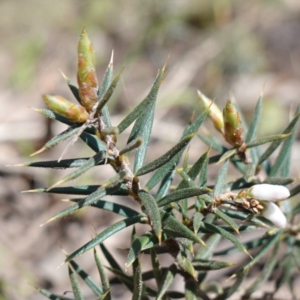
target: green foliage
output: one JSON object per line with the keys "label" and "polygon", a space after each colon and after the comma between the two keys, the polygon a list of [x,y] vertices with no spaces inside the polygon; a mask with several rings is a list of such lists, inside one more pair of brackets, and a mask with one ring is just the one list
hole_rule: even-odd
{"label": "green foliage", "polygon": [[[110,61],[101,84],[97,89],[97,99],[92,108],[88,96],[95,93],[96,80],[85,78],[78,87],[65,76],[66,81],[76,99],[89,113],[89,119],[83,124],[77,124],[49,110],[35,109],[46,116],[69,126],[65,131],[50,140],[36,154],[48,149],[69,138],[73,145],[79,137],[96,153],[92,157],[74,158],[55,161],[26,162],[20,166],[58,169],[77,168],[49,188],[41,188],[26,192],[53,193],[68,195],[73,205],[57,213],[49,221],[69,215],[87,206],[115,213],[123,218],[105,229],[66,257],[74,299],[84,299],[77,279],[79,275],[98,299],[110,299],[114,282],[110,282],[106,274],[103,262],[95,249],[99,247],[109,265],[108,269],[132,292],[132,299],[148,299],[152,297],[159,299],[179,298],[194,299],[226,299],[237,291],[253,266],[260,263],[262,257],[267,257],[263,271],[245,291],[245,297],[250,297],[275,271],[283,274],[276,282],[275,291],[290,281],[299,265],[300,244],[295,237],[300,233],[296,218],[300,211],[299,203],[288,211],[288,224],[279,230],[273,227],[274,218],[265,214],[266,206],[265,200],[251,198],[248,189],[255,185],[266,184],[290,185],[295,180],[290,176],[291,151],[297,130],[300,107],[294,117],[283,132],[272,136],[256,137],[263,101],[260,96],[248,130],[239,111],[229,101],[223,113],[228,124],[215,135],[221,135],[221,140],[212,134],[199,134],[198,131],[204,121],[213,115],[210,110],[212,105],[206,108],[187,125],[178,143],[155,160],[145,163],[148,149],[151,145],[151,134],[154,117],[156,99],[165,75],[165,66],[160,70],[147,97],[115,127],[111,123],[107,105],[118,83],[122,70],[113,80],[113,60]],[[103,242],[125,228],[138,225],[143,224],[144,233],[137,237],[134,226],[132,241],[128,240],[128,253],[126,269],[132,266],[133,274],[127,273],[105,246]],[[115,172],[114,176],[97,185],[56,187],[61,184],[80,176],[94,167],[100,168],[104,165],[110,165]],[[94,248],[94,258],[101,280],[101,286],[78,266],[74,259]],[[237,279],[225,288],[206,279],[208,273],[233,266],[237,269],[228,273]],[[195,162],[190,161],[188,153],[184,154],[189,143],[197,135],[210,148],[198,156]],[[126,196],[135,201],[137,208],[133,209],[103,198],[109,195]],[[241,242],[240,236],[257,229],[269,230],[251,242]],[[236,252],[244,252],[247,263],[217,259],[221,255],[227,257]],[[177,274],[185,280],[185,291],[171,291],[170,288]],[[117,137],[132,125],[127,144],[120,149],[116,145]],[[161,253],[169,253],[173,258],[173,263],[167,268],[162,268],[160,258]],[[220,169],[213,185],[208,180],[209,171],[219,163]],[[143,264],[143,254],[151,256],[152,270],[145,272]],[[228,249],[214,252],[223,239],[234,244]],[[68,299],[44,290],[37,290],[49,299]],[[292,196],[300,193],[299,183],[289,190]],[[285,222],[285,217],[276,204],[272,203],[279,212],[277,216]],[[282,145],[277,157],[271,161],[270,156]],[[156,288],[152,287],[146,282],[155,278]],[[80,75],[84,75],[86,65],[80,64]],[[86,198],[72,198],[72,195],[84,195]],[[144,174],[149,174],[148,182],[144,183]],[[134,163],[132,169],[129,163],[131,156]],[[231,169],[235,169],[235,177],[231,177]],[[266,151],[262,144],[270,143]],[[210,156],[210,149],[218,153]],[[265,189],[272,189],[272,185],[265,185]],[[157,191],[152,188],[161,183]],[[94,76],[93,67],[88,72]],[[284,203],[292,204],[289,198]],[[231,148],[226,144],[226,140],[230,142]],[[279,245],[285,252],[279,251]],[[93,55],[91,47],[89,55]]]}

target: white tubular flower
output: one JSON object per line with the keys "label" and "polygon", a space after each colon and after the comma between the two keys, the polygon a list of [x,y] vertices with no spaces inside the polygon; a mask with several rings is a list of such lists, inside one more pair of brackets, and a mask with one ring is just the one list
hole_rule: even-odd
{"label": "white tubular flower", "polygon": [[253,186],[247,191],[247,196],[258,200],[275,202],[278,201],[287,199],[290,195],[290,194],[289,190],[285,187],[280,185],[262,184],[258,184]]}
{"label": "white tubular flower", "polygon": [[262,216],[271,221],[276,227],[281,228],[285,228],[286,226],[287,221],[285,216],[280,209],[275,203],[269,202],[264,202],[264,207],[265,207],[262,211]]}

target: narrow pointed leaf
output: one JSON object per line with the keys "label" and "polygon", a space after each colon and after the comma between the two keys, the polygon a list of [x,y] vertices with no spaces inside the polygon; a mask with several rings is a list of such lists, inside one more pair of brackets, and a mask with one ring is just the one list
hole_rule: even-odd
{"label": "narrow pointed leaf", "polygon": [[133,263],[141,252],[142,251],[149,248],[149,247],[153,246],[158,243],[158,241],[157,237],[150,233],[146,233],[146,234],[136,238],[133,242],[130,249],[127,257],[127,261],[125,265],[127,269],[132,263]]}
{"label": "narrow pointed leaf", "polygon": [[[275,151],[282,141],[282,139],[278,140],[276,140],[271,143],[271,144],[260,157],[258,163],[258,164],[262,164],[266,159],[270,157],[271,154]],[[294,128],[296,125],[300,116],[300,113],[298,113],[282,133],[282,135],[289,135],[294,129]]]}
{"label": "narrow pointed leaf", "polygon": [[[291,158],[291,154],[292,144],[293,146],[297,133],[297,129],[293,134],[286,138],[274,163],[269,174],[270,178],[271,177],[277,176],[282,169],[288,164],[289,164],[288,160]],[[300,110],[300,105],[297,111]],[[298,122],[296,122],[295,127],[296,127]]]}
{"label": "narrow pointed leaf", "polygon": [[223,192],[223,187],[224,187],[227,176],[227,175],[229,160],[226,160],[220,170],[217,177],[215,186],[214,187],[214,197],[215,197]]}
{"label": "narrow pointed leaf", "polygon": [[43,289],[36,287],[37,291],[44,296],[51,300],[73,300],[75,299],[68,298],[64,296],[59,296],[52,293],[44,289]]}
{"label": "narrow pointed leaf", "polygon": [[69,262],[72,267],[72,268],[82,279],[86,284],[93,292],[96,296],[101,296],[103,293],[101,288],[85,271],[74,261],[72,260]]}
{"label": "narrow pointed leaf", "polygon": [[59,218],[64,217],[82,208],[92,204],[104,196],[108,194],[108,193],[111,189],[113,184],[118,185],[118,181],[120,180],[120,176],[124,175],[125,174],[121,174],[120,175],[121,171],[116,178],[116,182],[110,182],[110,189],[107,189],[106,186],[102,185],[104,187],[102,187],[98,190],[94,192],[87,197],[75,204],[70,207],[65,209],[54,215],[49,221],[55,220],[55,219]]}
{"label": "narrow pointed leaf", "polygon": [[216,215],[225,222],[238,234],[240,234],[239,232],[239,228],[237,224],[227,215],[217,208],[214,210],[214,214]]}
{"label": "narrow pointed leaf", "polygon": [[215,298],[214,300],[226,300],[238,290],[242,283],[246,275],[242,273],[241,273],[239,274],[238,274],[235,282],[232,286],[225,289],[223,293]]}
{"label": "narrow pointed leaf", "polygon": [[277,260],[280,248],[280,244],[281,243],[277,242],[273,249],[272,254],[268,259],[268,260],[264,265],[263,269],[259,274],[255,280],[251,285],[251,286],[246,289],[244,296],[249,298],[251,294],[258,290],[259,290],[260,286],[268,279],[272,272],[277,262]]}
{"label": "narrow pointed leaf", "polygon": [[137,223],[145,223],[146,221],[144,216],[137,216],[129,218],[120,221],[108,227],[98,235],[90,241],[71,254],[66,257],[65,262],[67,262],[79,256],[98,245],[111,236],[125,228]]}
{"label": "narrow pointed leaf", "polygon": [[190,198],[196,196],[202,195],[208,193],[209,193],[213,190],[206,188],[199,188],[195,187],[197,188],[186,188],[178,190],[177,190],[161,199],[157,202],[158,206],[161,207],[173,202],[176,202],[185,198]]}
{"label": "narrow pointed leaf", "polygon": [[134,279],[134,288],[132,298],[132,300],[140,300],[142,299],[143,289],[142,275],[141,264],[139,263],[136,268],[135,270]]}
{"label": "narrow pointed leaf", "polygon": [[172,237],[181,237],[189,239],[195,242],[204,245],[206,244],[196,235],[189,229],[175,218],[166,212],[161,211],[163,230],[165,232]]}
{"label": "narrow pointed leaf", "polygon": [[201,140],[208,146],[214,150],[220,153],[226,152],[228,149],[224,147],[216,137],[210,134],[197,134],[197,135],[199,138]]}
{"label": "narrow pointed leaf", "polygon": [[[124,285],[126,285],[131,292],[133,292],[134,288],[133,280],[132,277],[127,275],[122,271],[111,268],[108,268],[111,272],[115,274]],[[145,285],[144,286],[145,293],[149,294],[149,296],[155,297],[157,293],[152,289],[149,287]]]}
{"label": "narrow pointed leaf", "polygon": [[[177,165],[186,147],[185,147],[175,155],[171,160],[158,170],[155,173],[146,184],[145,189],[149,191],[150,190],[171,170]],[[208,110],[206,110],[191,124],[187,126],[182,136],[182,140],[183,139],[192,134],[195,134],[207,116]]]}
{"label": "narrow pointed leaf", "polygon": [[75,275],[70,266],[68,266],[69,276],[71,283],[73,292],[75,299],[76,300],[84,300],[83,296],[80,289],[79,284],[75,276]]}
{"label": "narrow pointed leaf", "polygon": [[[54,188],[50,190],[47,188],[40,188],[33,190],[23,191],[23,193],[27,193],[31,192],[36,193],[50,193],[59,194],[80,195],[89,195],[94,192],[98,190],[101,186],[97,185],[88,185],[86,186],[75,186],[60,187]],[[115,188],[109,189],[111,188],[107,188],[107,195],[121,195],[125,196],[129,195],[129,191],[125,185],[121,184],[117,189]]]}
{"label": "narrow pointed leaf", "polygon": [[169,269],[165,272],[161,287],[158,291],[157,295],[156,300],[158,300],[162,299],[165,293],[169,287],[172,283],[176,274],[177,270],[176,265],[173,264]]}
{"label": "narrow pointed leaf", "polygon": [[[106,70],[102,81],[101,86],[99,89],[98,95],[98,99],[101,99],[103,96],[107,91],[111,83],[113,74],[113,52],[112,55],[111,60]],[[102,110],[101,113],[102,116],[106,125],[109,126],[111,126],[111,122],[109,112],[107,106],[105,105]]]}
{"label": "narrow pointed leaf", "polygon": [[70,174],[69,174],[59,181],[50,187],[50,189],[61,184],[74,179],[80,176],[86,172],[90,169],[98,165],[106,163],[105,162],[105,152],[102,151],[102,152],[97,153],[87,161],[83,164],[76,170]]}
{"label": "narrow pointed leaf", "polygon": [[207,260],[201,259],[197,259],[192,261],[192,264],[196,271],[206,271],[217,270],[233,266],[235,264],[223,261]]}
{"label": "narrow pointed leaf", "polygon": [[164,69],[160,70],[151,89],[149,93],[146,97],[132,112],[128,114],[122,122],[118,125],[119,131],[121,133],[135,121],[148,106],[156,101],[157,94],[160,86],[162,82],[164,73]]}
{"label": "narrow pointed leaf", "polygon": [[145,208],[146,213],[150,220],[154,231],[160,242],[161,239],[161,235],[162,227],[160,213],[156,200],[146,191],[145,190],[141,190],[137,193],[141,201]]}
{"label": "narrow pointed leaf", "polygon": [[171,160],[180,150],[184,149],[193,137],[195,135],[189,135],[182,140],[170,150],[160,157],[147,165],[146,165],[141,168],[136,172],[136,176],[140,176],[150,172],[162,166]]}
{"label": "narrow pointed leaf", "polygon": [[103,290],[102,294],[106,294],[106,298],[104,298],[108,300],[111,299],[110,294],[110,287],[109,280],[106,274],[105,269],[102,264],[100,259],[95,248],[94,249],[94,259],[96,263],[97,268],[99,273],[102,285]]}
{"label": "narrow pointed leaf", "polygon": [[[140,127],[137,133],[141,138],[142,138],[143,142],[141,146],[137,151],[135,157],[134,166],[133,171],[135,172],[143,166],[147,152],[151,134],[153,124],[155,107],[155,103],[152,104],[148,106],[148,107],[142,115],[136,121],[135,126],[136,124]],[[141,121],[143,126],[139,126],[138,122]]]}
{"label": "narrow pointed leaf", "polygon": [[219,234],[226,239],[227,239],[233,243],[237,248],[244,252],[251,257],[251,256],[239,240],[233,235],[227,231],[223,229],[219,226],[217,226],[213,224],[205,223],[205,222],[201,224],[201,228],[203,228],[215,233],[217,233]]}
{"label": "narrow pointed leaf", "polygon": [[169,190],[174,178],[175,174],[175,167],[174,165],[173,170],[171,170],[166,174],[162,180],[161,184],[156,195],[156,199],[159,200],[164,197],[168,194]]}
{"label": "narrow pointed leaf", "polygon": [[198,186],[201,187],[205,187],[207,184],[208,169],[209,157],[208,158],[209,151],[207,151],[207,156],[205,160],[201,169],[201,173],[200,173]]}
{"label": "narrow pointed leaf", "polygon": [[122,269],[116,269],[108,267],[106,268],[115,275],[120,281],[122,283],[126,286],[131,293],[133,293],[134,288],[132,276],[127,275]]}
{"label": "narrow pointed leaf", "polygon": [[198,232],[204,217],[202,213],[198,212],[196,212],[193,216],[193,223],[194,233],[197,234],[197,232]]}
{"label": "narrow pointed leaf", "polygon": [[263,99],[261,94],[256,105],[254,113],[245,139],[245,143],[247,144],[252,141],[255,136],[256,132],[258,128],[261,114],[262,108],[262,101]]}
{"label": "narrow pointed leaf", "polygon": [[[261,238],[252,240],[243,244],[244,248],[245,248],[248,250],[254,249],[268,243],[269,237],[263,237]],[[214,254],[215,256],[226,255],[236,253],[240,251],[237,247],[234,246],[221,251],[215,252]]]}
{"label": "narrow pointed leaf", "polygon": [[46,161],[30,162],[26,162],[18,166],[32,167],[49,168],[57,169],[76,168],[82,166],[85,162],[89,160],[89,157],[85,157],[83,158],[65,159],[58,162],[57,160]]}
{"label": "narrow pointed leaf", "polygon": [[[187,173],[186,173],[182,170],[177,170],[178,174],[181,176],[185,183],[186,183],[192,188],[198,188],[195,182],[189,177]],[[203,187],[199,188],[204,191],[206,191],[206,194],[209,193],[213,192],[212,191],[211,189]],[[207,196],[203,193],[201,197],[199,196],[197,196],[197,200],[198,199],[202,198],[203,195],[203,199],[209,199],[209,197],[204,197]],[[209,202],[211,202],[210,200]]]}
{"label": "narrow pointed leaf", "polygon": [[171,172],[175,169],[174,168],[178,163],[184,150],[185,149],[183,149],[168,162],[163,166],[158,169],[146,184],[145,189],[149,191],[166,176]]}
{"label": "narrow pointed leaf", "polygon": [[237,153],[237,149],[233,149],[229,150],[222,155],[219,160],[218,163],[220,163],[224,161],[229,159],[229,158],[233,156]]}
{"label": "narrow pointed leaf", "polygon": [[196,275],[194,267],[190,259],[184,255],[181,255],[181,254],[177,256],[176,261],[178,264],[181,270],[182,270],[188,274],[196,280]]}
{"label": "narrow pointed leaf", "polygon": [[[130,208],[120,204],[104,200],[99,200],[90,205],[93,207],[99,208],[108,211],[113,212],[122,216],[127,217],[131,217],[135,216],[140,215],[140,213]],[[70,201],[74,202],[78,202],[83,200],[82,198],[76,199],[75,197],[74,199],[70,199]]]}
{"label": "narrow pointed leaf", "polygon": [[275,291],[279,290],[279,288],[288,282],[290,282],[292,279],[293,273],[295,266],[295,261],[293,256],[289,256],[286,261],[286,262],[283,267],[281,275],[276,282],[276,289]]}
{"label": "narrow pointed leaf", "polygon": [[44,151],[49,149],[61,142],[62,142],[75,135],[79,132],[81,128],[79,127],[75,127],[73,128],[71,127],[69,128],[58,135],[54,137],[45,144],[41,149],[30,155],[31,156],[44,152]]}
{"label": "narrow pointed leaf", "polygon": [[281,143],[283,139],[288,138],[286,137],[290,136],[290,133],[286,133],[288,134],[280,134],[272,135],[260,138],[257,140],[251,142],[247,144],[246,145],[247,148],[257,147],[257,146],[272,142],[274,142],[278,143],[277,146]]}
{"label": "narrow pointed leaf", "polygon": [[241,270],[242,272],[246,274],[250,268],[260,260],[273,246],[279,239],[281,235],[282,231],[279,231],[278,233],[273,236],[271,236],[268,240],[255,255],[252,260],[245,264]]}
{"label": "narrow pointed leaf", "polygon": [[95,110],[98,112],[106,105],[114,91],[120,79],[122,72],[124,68],[122,68],[118,75],[117,75],[111,83],[109,87],[106,91],[104,95],[98,101]]}
{"label": "narrow pointed leaf", "polygon": [[114,257],[108,250],[103,243],[100,243],[99,245],[102,252],[108,262],[112,268],[118,270],[122,271],[122,269],[117,262]]}
{"label": "narrow pointed leaf", "polygon": [[211,258],[213,253],[214,248],[217,246],[221,238],[221,235],[219,234],[213,234],[209,236],[209,237],[205,242],[207,246],[208,247],[201,247],[196,254],[194,258],[195,260],[199,259],[203,259],[207,260]]}
{"label": "narrow pointed leaf", "polygon": [[231,218],[238,219],[236,220],[248,221],[251,223],[255,224],[256,226],[263,227],[270,227],[267,225],[262,221],[253,215],[240,211],[224,210],[223,208],[222,212],[229,216]]}
{"label": "narrow pointed leaf", "polygon": [[100,188],[100,186],[98,185],[91,185],[89,186],[75,186],[59,187],[49,190],[49,188],[40,188],[33,190],[24,191],[23,194],[24,192],[28,193],[30,192],[37,193],[48,193],[61,194],[80,195],[88,195],[94,192]]}
{"label": "narrow pointed leaf", "polygon": [[[196,178],[202,170],[204,166],[207,161],[210,149],[208,149],[195,163],[192,167],[187,173],[187,175],[192,179],[190,180],[195,180]],[[185,182],[183,181],[178,185],[177,190],[188,187],[188,184]]]}
{"label": "narrow pointed leaf", "polygon": [[78,104],[82,104],[81,101],[79,94],[79,92],[78,88],[75,84],[75,83],[71,81],[68,77],[66,77],[64,73],[61,72],[67,84],[76,100],[80,103]]}

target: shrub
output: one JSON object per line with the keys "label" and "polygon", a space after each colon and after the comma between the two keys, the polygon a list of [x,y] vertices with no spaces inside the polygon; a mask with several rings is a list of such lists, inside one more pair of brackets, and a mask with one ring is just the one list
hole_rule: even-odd
{"label": "shrub", "polygon": [[[113,61],[109,63],[100,86],[97,81],[92,46],[84,29],[80,37],[78,48],[78,87],[64,76],[78,104],[73,103],[59,96],[44,95],[43,98],[49,109],[36,109],[47,117],[68,125],[67,129],[47,142],[36,154],[40,153],[68,139],[73,146],[79,137],[96,154],[89,158],[59,159],[55,161],[26,162],[23,166],[51,168],[76,168],[71,173],[50,187],[38,189],[34,192],[79,195],[84,198],[71,198],[72,205],[53,216],[50,221],[67,216],[87,206],[121,215],[123,219],[105,229],[80,248],[65,257],[75,300],[84,299],[76,278],[80,276],[94,293],[96,299],[111,299],[111,285],[98,254],[101,250],[109,265],[109,269],[132,293],[132,299],[226,299],[237,291],[251,268],[265,258],[262,270],[250,285],[243,289],[243,298],[248,299],[275,271],[279,273],[273,290],[274,294],[286,282],[292,289],[292,279],[300,264],[300,245],[298,238],[300,205],[287,199],[299,193],[300,185],[286,188],[296,180],[290,177],[291,150],[296,134],[297,123],[300,115],[300,107],[281,134],[257,138],[256,133],[261,113],[262,97],[258,100],[250,125],[245,124],[236,105],[229,100],[222,111],[209,99],[198,90],[198,95],[203,112],[188,123],[178,143],[160,157],[145,164],[154,116],[157,95],[165,75],[165,66],[159,71],[148,96],[116,126],[112,125],[107,105],[118,83],[122,71],[113,79]],[[125,268],[121,267],[103,243],[125,227],[132,227],[132,236]],[[92,168],[109,164],[115,170],[115,176],[97,185],[57,187],[62,184],[80,176]],[[237,264],[231,272],[231,281],[225,285],[205,279],[209,272],[234,266],[225,257],[240,251],[245,253],[245,261]],[[96,282],[73,260],[90,250],[94,251],[95,264],[99,270],[101,285]],[[199,138],[210,147],[194,162],[190,162],[187,149],[192,138]],[[137,205],[137,210],[104,199],[106,195],[130,196]],[[207,118],[211,119],[222,141],[212,134],[198,134],[200,126]],[[244,243],[240,242],[240,235],[261,228],[266,229],[264,235]],[[207,186],[208,168],[217,163],[222,165],[213,186]],[[185,283],[185,291],[174,291],[169,288],[176,274],[181,275]],[[120,149],[116,146],[117,137],[133,124],[126,146]],[[169,253],[173,258],[173,264],[166,268],[159,265],[161,253]],[[227,180],[229,163],[238,171],[239,178],[232,181]],[[148,224],[148,231],[139,236],[134,232],[137,223]],[[151,257],[152,269],[147,271],[143,270],[143,258],[146,254]],[[38,291],[49,299],[67,299],[66,297],[55,295],[43,289]],[[232,246],[221,251],[214,251],[223,239],[230,241]],[[145,184],[139,179],[150,173],[150,178]],[[128,156],[134,156],[134,166],[129,165]],[[270,156],[279,148],[277,154],[271,163]],[[156,286],[148,284],[149,279],[155,279]],[[125,272],[127,268],[132,268],[133,276]],[[219,154],[210,156],[210,148]],[[175,177],[179,183],[175,186],[171,185]],[[224,262],[215,258],[222,255]],[[284,213],[280,210],[283,205]]]}

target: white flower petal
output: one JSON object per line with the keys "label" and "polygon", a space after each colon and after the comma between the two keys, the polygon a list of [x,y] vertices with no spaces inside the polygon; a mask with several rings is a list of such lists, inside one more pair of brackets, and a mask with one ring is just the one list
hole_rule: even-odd
{"label": "white flower petal", "polygon": [[281,228],[285,228],[287,221],[285,216],[277,205],[271,202],[265,202],[264,205],[265,205],[265,209],[262,211],[262,215],[267,219],[271,221],[276,227]]}
{"label": "white flower petal", "polygon": [[280,185],[262,184],[258,184],[251,187],[248,191],[248,195],[253,198],[259,200],[269,201],[273,201],[273,202],[282,200],[287,199],[290,195],[290,194],[289,190],[285,187]]}

